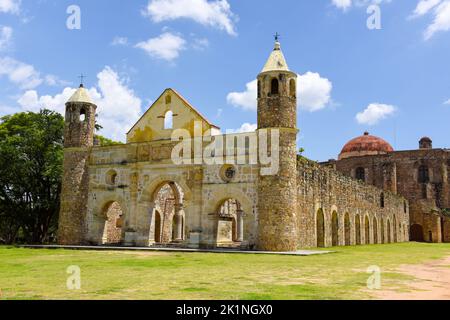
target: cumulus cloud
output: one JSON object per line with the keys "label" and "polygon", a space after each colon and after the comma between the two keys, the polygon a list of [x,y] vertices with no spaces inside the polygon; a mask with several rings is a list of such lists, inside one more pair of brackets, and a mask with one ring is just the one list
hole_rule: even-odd
{"label": "cumulus cloud", "polygon": [[0,26],[0,51],[7,49],[9,47],[12,36],[13,30],[11,27],[5,26]]}
{"label": "cumulus cloud", "polygon": [[20,8],[21,0],[0,0],[0,13],[9,13],[16,14],[19,12]]}
{"label": "cumulus cloud", "polygon": [[[103,127],[101,134],[118,141],[125,141],[125,134],[139,118],[141,114],[141,101],[119,76],[114,70],[107,66],[102,71],[97,74],[97,86],[87,89],[91,98],[97,105],[98,121]],[[65,104],[77,89],[68,87],[54,96],[48,95],[39,96],[38,92],[34,90],[26,91],[18,100],[19,105],[25,110],[32,111],[37,111],[43,108],[54,110],[64,115],[65,111]]]}
{"label": "cumulus cloud", "polygon": [[319,73],[308,72],[303,75],[299,75],[298,81],[298,85],[297,89],[299,100],[299,106],[303,109],[312,112],[320,110],[326,107],[329,103],[331,99],[332,83],[326,78],[321,77]]}
{"label": "cumulus cloud", "polygon": [[41,77],[39,72],[31,65],[21,62],[9,57],[0,58],[0,76],[7,76],[9,80],[13,83],[17,85],[22,89],[31,89],[36,87],[40,85],[43,81]]}
{"label": "cumulus cloud", "polygon": [[[297,98],[298,96],[298,107],[309,112],[314,112],[325,108],[331,101],[331,97],[332,85],[331,81],[326,78],[321,77],[319,73],[307,72],[303,75],[298,75]],[[227,102],[235,107],[239,107],[245,110],[257,110],[257,80],[247,83],[245,92],[230,92],[227,97]]]}
{"label": "cumulus cloud", "polygon": [[440,0],[420,0],[417,5],[413,13],[412,17],[418,17],[422,16],[426,14],[437,5],[442,1]]}
{"label": "cumulus cloud", "polygon": [[429,25],[424,33],[425,40],[428,40],[434,36],[437,32],[446,31],[450,31],[450,0],[446,0],[436,6],[433,10],[433,22]]}
{"label": "cumulus cloud", "polygon": [[168,61],[172,61],[179,57],[181,51],[186,49],[186,41],[181,37],[177,35],[173,34],[169,32],[165,32],[158,37],[150,39],[146,41],[138,43],[135,47],[143,50],[149,55],[154,58]]}
{"label": "cumulus cloud", "polygon": [[143,12],[144,15],[149,17],[155,22],[160,22],[174,20],[182,18],[193,20],[203,25],[217,28],[221,30],[225,30],[229,35],[236,35],[235,26],[234,27],[235,16],[231,9],[231,7],[227,0],[217,0],[213,1],[203,0],[150,0],[146,8]]}
{"label": "cumulus cloud", "polygon": [[232,92],[228,94],[227,98],[227,102],[235,107],[239,107],[245,110],[257,110],[257,79],[246,84],[246,90],[242,92]]}
{"label": "cumulus cloud", "polygon": [[356,115],[356,119],[359,124],[370,125],[374,125],[378,123],[382,120],[394,114],[397,109],[395,106],[391,105],[376,103],[372,103],[362,112],[361,112]]}
{"label": "cumulus cloud", "polygon": [[231,130],[227,130],[226,134],[235,134],[244,133],[255,132],[257,129],[257,124],[245,123],[238,129]]}

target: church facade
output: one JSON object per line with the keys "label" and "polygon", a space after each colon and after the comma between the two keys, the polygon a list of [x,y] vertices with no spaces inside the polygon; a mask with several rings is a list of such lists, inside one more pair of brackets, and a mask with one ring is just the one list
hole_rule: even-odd
{"label": "church facade", "polygon": [[[251,250],[292,251],[304,248],[401,242],[410,241],[410,202],[393,189],[379,187],[364,183],[329,166],[320,165],[297,155],[297,74],[289,70],[279,43],[278,41],[258,78],[258,130],[253,133],[225,135],[175,90],[167,88],[127,134],[127,144],[113,146],[98,146],[94,140],[96,106],[82,85],[66,104],[66,116],[64,170],[58,240],[61,245],[99,245],[150,246],[198,248],[227,248]],[[276,162],[276,171],[269,170]]]}

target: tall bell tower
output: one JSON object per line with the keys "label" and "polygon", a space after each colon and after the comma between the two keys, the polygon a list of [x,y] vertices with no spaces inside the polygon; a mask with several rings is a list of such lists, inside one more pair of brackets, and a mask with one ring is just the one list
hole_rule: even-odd
{"label": "tall bell tower", "polygon": [[258,130],[279,131],[279,169],[277,174],[264,176],[260,174],[258,181],[258,214],[259,218],[258,231],[258,249],[270,251],[294,251],[298,249],[297,206],[297,149],[296,138],[298,133],[297,126],[297,99],[296,95],[297,79],[297,74],[289,70],[277,35],[275,46],[269,58],[262,71],[258,76]]}
{"label": "tall bell tower", "polygon": [[87,91],[81,84],[78,89],[69,100],[66,104],[64,142],[64,157],[60,212],[59,220],[58,239],[59,244],[64,245],[79,245],[84,244],[86,229],[86,217],[88,198],[88,189],[89,177],[88,169],[90,152],[93,145],[94,137],[96,106],[91,100]]}

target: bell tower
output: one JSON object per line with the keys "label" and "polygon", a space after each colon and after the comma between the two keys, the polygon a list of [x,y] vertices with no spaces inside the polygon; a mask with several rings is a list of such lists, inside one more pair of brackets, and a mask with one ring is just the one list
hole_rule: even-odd
{"label": "bell tower", "polygon": [[94,137],[96,106],[91,100],[87,91],[81,84],[78,89],[69,100],[66,104],[64,142],[64,153],[63,172],[58,235],[58,242],[62,245],[79,245],[84,244],[86,225],[85,217],[87,212],[89,175],[88,170],[90,152],[93,145]]}
{"label": "bell tower", "polygon": [[262,71],[258,76],[258,131],[265,130],[279,132],[279,169],[277,174],[264,176],[260,174],[258,181],[258,213],[259,217],[258,234],[258,249],[269,251],[294,251],[298,249],[297,206],[297,149],[296,138],[298,133],[297,126],[297,99],[296,95],[297,79],[297,74],[289,70],[277,35],[275,45],[269,58]]}

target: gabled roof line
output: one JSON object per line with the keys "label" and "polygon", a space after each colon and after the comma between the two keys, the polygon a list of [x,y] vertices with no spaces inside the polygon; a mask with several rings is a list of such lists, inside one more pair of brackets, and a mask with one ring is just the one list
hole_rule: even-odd
{"label": "gabled roof line", "polygon": [[127,133],[127,136],[138,124],[147,114],[152,108],[164,95],[167,91],[171,91],[176,95],[195,113],[204,121],[213,128],[220,129],[219,127],[213,124],[204,116],[191,104],[179,93],[174,89],[170,88],[166,88],[161,94],[151,105],[146,111],[137,121],[133,126]]}

